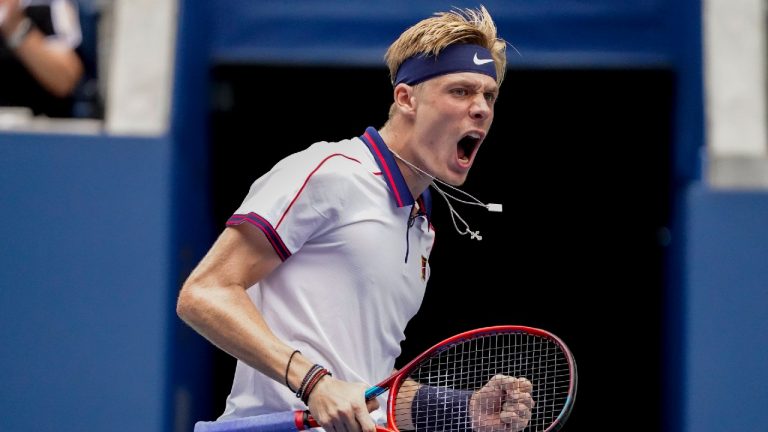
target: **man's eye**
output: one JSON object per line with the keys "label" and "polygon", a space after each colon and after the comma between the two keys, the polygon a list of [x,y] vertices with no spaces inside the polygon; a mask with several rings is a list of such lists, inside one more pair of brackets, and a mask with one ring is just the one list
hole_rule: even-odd
{"label": "man's eye", "polygon": [[461,88],[457,88],[452,90],[452,93],[458,96],[466,96],[468,93],[469,92],[465,89]]}
{"label": "man's eye", "polygon": [[488,102],[494,102],[496,99],[496,94],[494,93],[485,93],[485,97]]}

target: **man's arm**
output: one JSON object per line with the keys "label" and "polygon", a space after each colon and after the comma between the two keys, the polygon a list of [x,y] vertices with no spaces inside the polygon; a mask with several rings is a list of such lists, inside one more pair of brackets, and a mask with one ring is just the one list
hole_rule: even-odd
{"label": "man's arm", "polygon": [[520,431],[527,427],[531,417],[531,411],[535,403],[531,397],[532,385],[527,379],[496,375],[477,391],[458,390],[422,385],[408,378],[401,386],[397,394],[395,410],[397,426],[401,430],[414,430],[434,431],[445,430],[458,431],[493,432],[501,430],[509,432]]}
{"label": "man's arm", "polygon": [[72,47],[64,43],[49,39],[31,23],[19,6],[19,0],[0,0],[0,5],[5,4],[8,8],[8,14],[0,27],[0,32],[15,54],[40,84],[52,94],[59,97],[65,97],[72,94],[83,74],[84,68],[82,62]]}
{"label": "man's arm", "polygon": [[[270,273],[281,262],[263,235],[252,226],[242,225],[235,228],[226,228],[183,285],[178,298],[177,313],[185,322],[219,348],[259,370],[275,380],[282,380],[285,372],[281,365],[293,351],[275,337],[246,293],[246,289]],[[294,358],[295,367],[292,384],[298,377],[300,366],[311,367],[305,359]]]}
{"label": "man's arm", "polygon": [[[251,224],[243,224],[226,228],[183,285],[177,303],[177,313],[185,322],[215,345],[276,381],[284,383],[287,363],[294,349],[276,337],[246,293],[248,288],[266,276],[282,262],[262,232]],[[326,375],[319,381],[310,395],[309,407],[319,424],[355,431],[373,431],[376,427],[367,411],[379,407],[375,402],[366,406],[363,395],[367,386],[361,383],[347,383]],[[295,355],[290,365],[288,381],[292,389],[297,389],[314,363],[300,355]]]}
{"label": "man's arm", "polygon": [[414,427],[412,419],[412,406],[413,400],[421,385],[411,379],[406,379],[401,385],[401,387],[397,395],[395,413],[396,411],[396,420],[398,429],[403,430],[413,430]]}

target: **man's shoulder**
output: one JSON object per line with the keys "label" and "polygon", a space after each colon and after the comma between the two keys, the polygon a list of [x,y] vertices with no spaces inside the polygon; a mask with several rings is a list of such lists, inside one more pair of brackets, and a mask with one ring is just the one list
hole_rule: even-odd
{"label": "man's shoulder", "polygon": [[281,164],[297,168],[303,167],[314,172],[321,172],[327,174],[336,174],[351,173],[361,171],[371,171],[371,164],[373,160],[367,147],[358,137],[337,141],[326,141],[316,142],[307,148],[284,159]]}

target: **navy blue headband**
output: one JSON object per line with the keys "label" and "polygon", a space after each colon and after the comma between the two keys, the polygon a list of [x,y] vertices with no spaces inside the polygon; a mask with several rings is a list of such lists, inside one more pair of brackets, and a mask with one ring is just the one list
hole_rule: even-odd
{"label": "navy blue headband", "polygon": [[413,85],[441,75],[460,72],[472,72],[484,74],[497,80],[495,64],[491,53],[482,46],[470,44],[454,44],[445,48],[436,56],[422,54],[410,57],[403,62],[397,72],[394,85],[401,83]]}

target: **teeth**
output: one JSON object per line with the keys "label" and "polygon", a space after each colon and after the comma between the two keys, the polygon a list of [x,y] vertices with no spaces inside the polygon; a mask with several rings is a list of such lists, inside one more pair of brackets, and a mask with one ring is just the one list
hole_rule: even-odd
{"label": "teeth", "polygon": [[481,136],[477,133],[470,133],[466,136],[468,136],[474,139],[479,139],[480,137]]}

